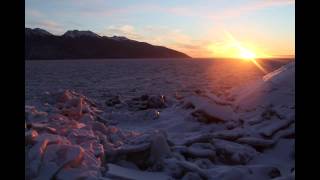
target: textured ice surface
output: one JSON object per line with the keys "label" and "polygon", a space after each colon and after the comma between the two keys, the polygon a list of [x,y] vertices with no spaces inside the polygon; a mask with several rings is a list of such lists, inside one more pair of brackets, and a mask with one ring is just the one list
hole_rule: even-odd
{"label": "textured ice surface", "polygon": [[[158,59],[110,59],[106,60],[68,60],[46,61],[26,61],[26,100],[28,104],[37,99],[45,92],[60,89],[72,89],[87,96],[96,100],[106,100],[109,95],[119,95],[123,98],[134,97],[145,94],[156,94],[173,95],[177,93],[180,95],[190,94],[197,90],[208,91],[212,91],[218,94],[223,94],[233,87],[245,85],[251,80],[257,79],[263,76],[263,73],[255,66],[251,63],[243,61],[227,60],[206,60]],[[262,62],[262,65],[270,72],[275,69],[288,62],[286,61],[275,61],[273,62]]]}
{"label": "textured ice surface", "polygon": [[[223,61],[149,60],[93,60],[92,62],[80,61],[26,61],[26,140],[27,176],[33,178],[79,179],[83,178],[100,179],[189,179],[251,179],[294,178],[294,129],[295,125],[294,108],[294,63],[287,65],[263,78],[263,74],[253,65],[246,62]],[[157,97],[164,96],[163,106],[150,106],[131,110],[130,106],[139,106],[145,103],[146,95]],[[271,71],[285,62],[271,63],[264,62],[264,66]],[[213,117],[218,118],[223,121],[202,121]],[[202,110],[200,114],[194,115],[196,110]],[[59,90],[73,89],[74,91],[56,91]]]}

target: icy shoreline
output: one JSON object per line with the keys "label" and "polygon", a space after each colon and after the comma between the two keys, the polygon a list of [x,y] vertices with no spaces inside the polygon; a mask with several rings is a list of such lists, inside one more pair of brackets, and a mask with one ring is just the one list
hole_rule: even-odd
{"label": "icy shoreline", "polygon": [[69,90],[58,92],[49,92],[42,97],[43,105],[41,112],[35,107],[26,106],[26,179],[75,179],[83,177],[90,179],[151,179],[217,179],[294,179],[295,106],[294,101],[294,61],[274,72],[267,75],[261,80],[240,89],[235,89],[228,99],[222,99],[210,93],[204,92],[197,92],[192,96],[169,99],[163,96],[145,95],[124,100],[117,96],[106,99],[106,106],[101,106],[85,96]]}

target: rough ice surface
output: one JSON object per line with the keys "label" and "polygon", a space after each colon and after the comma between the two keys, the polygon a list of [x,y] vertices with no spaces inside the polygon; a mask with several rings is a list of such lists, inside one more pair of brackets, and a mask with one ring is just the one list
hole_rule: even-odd
{"label": "rough ice surface", "polygon": [[[116,70],[109,67],[116,81],[110,80],[108,85],[97,81],[95,88],[103,92],[105,87],[118,89],[119,94],[112,91],[107,95],[102,95],[89,89],[69,90],[76,89],[61,85],[62,90],[54,90],[50,85],[45,86],[41,80],[27,79],[27,95],[25,111],[26,115],[25,121],[26,125],[25,133],[26,179],[134,179],[138,180],[149,179],[195,179],[230,180],[237,179],[241,180],[270,179],[295,179],[295,128],[294,73],[295,63],[291,62],[260,78],[247,79],[248,83],[243,83],[231,88],[215,87],[205,83],[208,79],[201,81],[195,78],[206,78],[201,74],[196,74],[191,84],[182,82],[187,80],[180,76],[173,76],[177,79],[170,80],[171,72],[169,66],[152,67],[150,72],[155,71],[163,76],[150,75],[151,81],[142,78],[141,72],[137,72],[135,77],[126,76],[116,77]],[[122,87],[116,80],[122,82],[121,78],[126,81],[132,78],[138,81],[146,81],[146,91],[142,93],[132,92],[130,88],[139,86],[129,83],[127,88]],[[149,83],[160,81],[166,76],[168,81],[184,84],[184,86],[167,83],[168,87],[161,83],[153,85]],[[88,76],[90,82],[96,81],[100,78]],[[157,89],[163,90],[163,94],[157,93]],[[172,88],[174,93],[170,95]],[[42,76],[49,76],[49,73]],[[36,90],[32,89],[39,86]]]}

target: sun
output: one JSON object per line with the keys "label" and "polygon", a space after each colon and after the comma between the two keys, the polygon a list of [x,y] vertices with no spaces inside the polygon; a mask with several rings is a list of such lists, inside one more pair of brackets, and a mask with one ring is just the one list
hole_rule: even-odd
{"label": "sun", "polygon": [[227,38],[224,42],[220,43],[212,43],[207,46],[208,50],[219,56],[222,57],[232,58],[236,60],[242,60],[246,61],[251,62],[262,71],[262,72],[267,73],[266,69],[262,66],[259,63],[257,59],[258,58],[267,57],[271,57],[261,51],[256,47],[252,45],[250,46],[246,45],[246,46],[241,42],[237,40],[233,37],[231,33],[225,31],[225,34]]}
{"label": "sun", "polygon": [[243,47],[239,47],[239,55],[241,59],[248,60],[252,60],[252,59],[256,58],[256,54],[249,50]]}

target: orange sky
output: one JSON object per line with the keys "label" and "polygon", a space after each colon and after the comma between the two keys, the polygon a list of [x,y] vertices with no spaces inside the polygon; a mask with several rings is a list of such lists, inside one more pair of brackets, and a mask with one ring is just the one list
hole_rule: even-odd
{"label": "orange sky", "polygon": [[[111,36],[115,35],[120,36],[125,36],[131,39],[147,42],[156,45],[161,45],[181,51],[193,57],[234,57],[238,55],[236,46],[244,48],[255,53],[257,57],[264,57],[286,55],[295,55],[295,0],[237,0],[229,1],[207,0],[166,0],[162,1],[142,0],[137,1],[125,0],[71,0],[67,1],[37,0],[27,0],[25,10],[25,26],[32,28],[36,27],[45,29],[54,34],[62,34],[68,30],[78,29],[79,30],[90,30],[100,35]],[[230,34],[236,40],[231,42],[226,33]]]}

